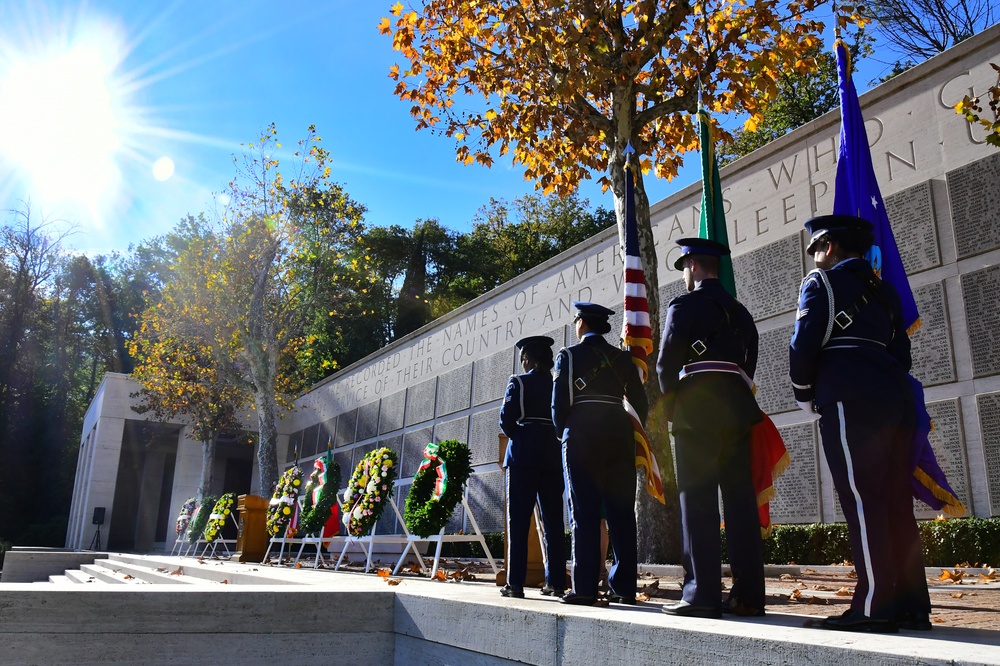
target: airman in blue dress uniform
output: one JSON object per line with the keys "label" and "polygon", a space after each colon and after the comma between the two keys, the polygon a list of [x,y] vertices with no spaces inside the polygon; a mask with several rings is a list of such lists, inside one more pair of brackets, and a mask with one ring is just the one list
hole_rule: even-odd
{"label": "airman in blue dress uniform", "polygon": [[499,416],[501,429],[510,441],[503,463],[506,473],[508,544],[509,551],[506,558],[507,583],[501,590],[502,596],[522,598],[527,566],[529,532],[536,500],[541,513],[546,553],[545,585],[541,593],[546,596],[561,596],[566,586],[566,563],[563,515],[563,498],[564,482],[560,442],[553,425],[551,415],[553,351],[553,339],[545,336],[532,336],[516,341],[524,373],[510,377]]}
{"label": "airman in blue dress uniform", "polygon": [[915,408],[907,375],[911,365],[910,342],[903,323],[899,297],[893,286],[880,280],[863,256],[873,244],[872,223],[854,216],[830,215],[809,219],[805,225],[811,236],[807,251],[818,267],[806,276],[801,286],[796,322],[790,348],[790,376],[797,403],[808,413],[818,412],[822,445],[848,527],[858,581],[850,609],[841,616],[827,618],[822,626],[832,629],[872,632],[896,632],[898,627],[929,630],[930,603],[924,573],[919,533],[913,514],[909,480],[911,445],[915,423]]}
{"label": "airman in blue dress uniform", "polygon": [[581,343],[560,350],[556,362],[556,375],[552,398],[552,419],[562,439],[562,454],[569,495],[569,508],[572,549],[571,569],[572,589],[563,599],[563,603],[589,605],[597,602],[600,571],[600,521],[603,502],[614,558],[609,574],[610,601],[628,604],[636,604],[637,566],[637,539],[634,507],[636,490],[635,445],[632,422],[621,402],[626,395],[642,422],[647,416],[647,401],[638,372],[629,354],[609,344],[602,336],[611,330],[608,318],[614,311],[589,302],[574,302],[576,332]]}
{"label": "airman in blue dress uniform", "polygon": [[[751,389],[758,356],[758,334],[752,315],[726,291],[718,279],[719,259],[731,252],[725,245],[707,239],[691,238],[675,241],[682,251],[674,266],[683,272],[688,293],[676,297],[668,305],[657,366],[657,372],[675,442],[677,478],[682,522],[684,579],[682,602],[661,608],[667,614],[700,617],[720,617],[722,610],[750,616],[764,615],[765,597],[762,544],[756,500],[750,468],[750,434],[753,425],[763,419]],[[723,498],[727,547],[734,580],[727,604],[721,608],[721,560],[718,499],[720,486]]]}

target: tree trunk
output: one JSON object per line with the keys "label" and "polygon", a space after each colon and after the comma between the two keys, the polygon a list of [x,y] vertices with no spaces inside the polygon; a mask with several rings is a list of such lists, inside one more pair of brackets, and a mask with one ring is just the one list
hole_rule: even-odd
{"label": "tree trunk", "polygon": [[276,403],[273,393],[257,390],[254,395],[258,417],[258,466],[260,478],[260,493],[264,496],[270,496],[277,484],[279,478],[276,447],[277,441],[277,430],[276,426],[277,410]]}
{"label": "tree trunk", "polygon": [[204,497],[211,494],[214,472],[214,460],[216,440],[214,433],[202,441],[202,452],[203,456],[201,477],[198,490],[198,500],[199,504],[203,501]]}
{"label": "tree trunk", "polygon": [[[655,371],[660,333],[660,305],[659,300],[658,261],[649,213],[649,204],[640,169],[634,168],[635,209],[640,252],[646,284],[651,333],[654,349],[648,360],[648,372],[645,387],[650,409],[646,425],[652,451],[659,465],[666,504],[662,505],[648,495],[644,487],[644,472],[638,471],[636,509],[638,529],[638,559],[644,563],[680,563],[681,539],[678,499],[674,466],[666,420],[662,417],[661,396]],[[620,154],[628,140],[622,140],[619,148],[611,152],[610,172],[621,245],[624,253],[625,191],[624,157]]]}

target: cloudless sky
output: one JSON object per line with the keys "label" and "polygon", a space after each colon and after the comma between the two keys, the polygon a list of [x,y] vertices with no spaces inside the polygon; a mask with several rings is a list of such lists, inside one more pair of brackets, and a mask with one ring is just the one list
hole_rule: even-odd
{"label": "cloudless sky", "polygon": [[[386,75],[396,56],[389,37],[378,34],[379,19],[389,14],[390,1],[305,0],[298,2],[251,0],[105,0],[86,2],[63,0],[0,0],[0,207],[3,223],[12,222],[11,211],[30,201],[33,219],[72,223],[78,230],[67,243],[77,250],[98,253],[118,250],[171,229],[183,216],[215,209],[213,193],[222,192],[235,171],[232,159],[272,121],[285,148],[293,146],[314,123],[333,159],[333,179],[368,209],[367,224],[411,226],[418,219],[436,217],[449,229],[467,230],[476,213],[492,197],[510,200],[535,190],[519,170],[500,158],[491,169],[457,164],[452,140],[414,129],[408,105],[392,94],[395,83]],[[695,156],[672,184],[649,175],[645,182],[651,203],[699,179]],[[593,207],[613,208],[612,198],[591,181],[580,189]]]}

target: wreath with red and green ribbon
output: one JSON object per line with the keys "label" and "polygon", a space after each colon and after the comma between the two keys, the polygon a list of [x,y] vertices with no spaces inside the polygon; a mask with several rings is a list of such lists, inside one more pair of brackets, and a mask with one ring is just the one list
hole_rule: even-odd
{"label": "wreath with red and green ribbon", "polygon": [[446,440],[439,443],[430,443],[425,447],[423,460],[414,478],[407,497],[404,514],[404,523],[410,532],[420,537],[425,537],[439,533],[447,523],[456,505],[461,501],[465,484],[472,473],[471,454],[466,444],[456,440]]}
{"label": "wreath with red and green ribbon", "polygon": [[[266,526],[268,534],[274,537],[282,536],[292,519],[294,512],[297,508],[297,500],[302,481],[301,482],[302,471],[297,465],[287,469],[280,478],[268,506]],[[294,535],[288,533],[288,538]]]}
{"label": "wreath with red and green ribbon", "polygon": [[339,464],[327,456],[323,458],[317,458],[314,462],[314,468],[311,474],[305,490],[305,499],[298,526],[299,531],[304,534],[316,534],[321,531],[331,515],[331,509],[336,503],[341,481]]}
{"label": "wreath with red and green ribbon", "polygon": [[341,506],[343,521],[351,535],[357,537],[367,535],[378,520],[384,510],[392,491],[398,465],[396,453],[385,447],[367,453],[358,464],[347,486],[346,499]]}

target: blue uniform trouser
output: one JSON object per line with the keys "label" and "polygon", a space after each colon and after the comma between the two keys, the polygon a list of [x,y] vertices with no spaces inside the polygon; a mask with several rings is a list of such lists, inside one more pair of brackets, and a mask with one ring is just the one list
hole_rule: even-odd
{"label": "blue uniform trouser", "polygon": [[631,424],[625,412],[618,406],[608,410],[588,405],[589,410],[583,417],[574,414],[563,443],[564,468],[567,481],[572,541],[571,575],[573,593],[594,598],[598,592],[601,564],[605,554],[600,551],[600,531],[601,507],[603,502],[614,559],[608,578],[609,586],[614,593],[626,598],[635,598],[637,583],[637,540],[635,510],[636,481],[634,439]]}
{"label": "blue uniform trouser", "polygon": [[506,469],[507,503],[508,553],[506,562],[507,584],[514,589],[523,589],[525,582],[528,551],[529,530],[533,527],[532,518],[536,500],[540,510],[542,520],[546,558],[545,580],[547,585],[557,590],[562,590],[566,587],[565,572],[565,538],[563,520],[563,493],[564,481],[560,470],[542,470],[536,467],[511,466]]}
{"label": "blue uniform trouser", "polygon": [[721,600],[721,548],[718,494],[721,487],[723,501],[728,555],[734,581],[729,598],[748,607],[764,610],[765,594],[762,545],[758,512],[750,468],[750,425],[731,427],[704,424],[695,429],[677,429],[674,433],[676,447],[677,473],[682,526],[682,561],[685,571],[683,599],[692,605],[717,608]]}
{"label": "blue uniform trouser", "polygon": [[820,429],[824,452],[848,527],[857,581],[851,609],[876,619],[891,619],[898,613],[930,613],[930,602],[924,572],[919,532],[914,518],[910,485],[911,443],[915,419],[913,405],[903,393],[888,392],[879,401],[855,400],[831,403],[820,408]]}

